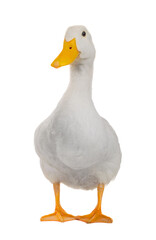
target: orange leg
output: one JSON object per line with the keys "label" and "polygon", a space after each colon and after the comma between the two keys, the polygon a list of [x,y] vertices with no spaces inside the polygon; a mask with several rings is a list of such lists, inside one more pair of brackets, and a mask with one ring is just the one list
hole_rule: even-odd
{"label": "orange leg", "polygon": [[40,220],[43,221],[56,221],[63,222],[68,221],[75,220],[75,217],[65,212],[65,210],[61,207],[60,202],[60,183],[54,183],[53,185],[55,197],[55,212],[51,214],[43,216]]}
{"label": "orange leg", "polygon": [[98,198],[98,202],[96,207],[95,208],[90,214],[82,216],[77,216],[76,219],[88,223],[102,222],[103,223],[111,223],[114,221],[111,218],[106,216],[102,214],[101,207],[102,199],[104,188],[104,184],[99,184],[97,188]]}

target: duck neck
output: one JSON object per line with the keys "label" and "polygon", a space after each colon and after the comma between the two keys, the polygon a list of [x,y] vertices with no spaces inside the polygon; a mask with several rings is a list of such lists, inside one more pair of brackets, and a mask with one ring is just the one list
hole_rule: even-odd
{"label": "duck neck", "polygon": [[93,63],[86,63],[84,64],[72,64],[70,67],[70,81],[68,89],[68,93],[69,93],[75,97],[77,97],[81,99],[88,98],[86,99],[91,100],[92,98],[92,85],[93,67]]}

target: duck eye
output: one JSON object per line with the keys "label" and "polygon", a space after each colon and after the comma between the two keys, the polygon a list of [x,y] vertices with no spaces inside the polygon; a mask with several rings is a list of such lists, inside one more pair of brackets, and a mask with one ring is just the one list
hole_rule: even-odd
{"label": "duck eye", "polygon": [[84,37],[86,36],[86,32],[84,30],[82,33],[83,38]]}

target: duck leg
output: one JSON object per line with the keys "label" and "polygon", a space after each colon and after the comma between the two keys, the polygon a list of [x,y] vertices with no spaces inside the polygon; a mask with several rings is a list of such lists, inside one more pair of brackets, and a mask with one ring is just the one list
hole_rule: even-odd
{"label": "duck leg", "polygon": [[95,208],[90,214],[82,216],[77,216],[76,219],[88,223],[102,222],[103,223],[112,223],[113,221],[110,217],[103,215],[101,209],[102,198],[104,189],[104,184],[99,184],[97,188],[98,198],[98,202],[96,207]]}
{"label": "duck leg", "polygon": [[68,221],[75,220],[75,217],[65,212],[65,210],[61,207],[60,202],[60,183],[54,183],[53,185],[55,197],[55,212],[51,214],[43,216],[40,220],[43,221],[56,221],[63,222]]}

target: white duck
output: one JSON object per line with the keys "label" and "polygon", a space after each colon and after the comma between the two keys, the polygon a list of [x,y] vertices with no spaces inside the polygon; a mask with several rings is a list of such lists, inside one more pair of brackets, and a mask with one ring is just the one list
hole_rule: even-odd
{"label": "white duck", "polygon": [[[55,59],[51,65],[56,68],[70,64],[70,83],[65,93],[54,111],[45,121],[40,124],[35,133],[35,145],[36,151],[40,159],[41,167],[45,176],[53,184],[56,202],[55,213],[41,217],[41,221],[68,221],[76,219],[89,223],[94,222],[104,222],[111,223],[112,219],[102,214],[101,209],[101,204],[104,187],[107,184],[116,176],[120,167],[121,157],[121,152],[117,137],[114,131],[107,121],[98,114],[94,106],[92,99],[92,83],[93,65],[95,54],[95,50],[90,33],[84,26],[72,26],[66,31],[63,49],[59,56]],[[88,215],[75,217],[65,212],[60,203],[60,183],[63,183],[73,188],[86,189],[92,189],[97,188],[98,192],[98,202],[96,208]]]}

